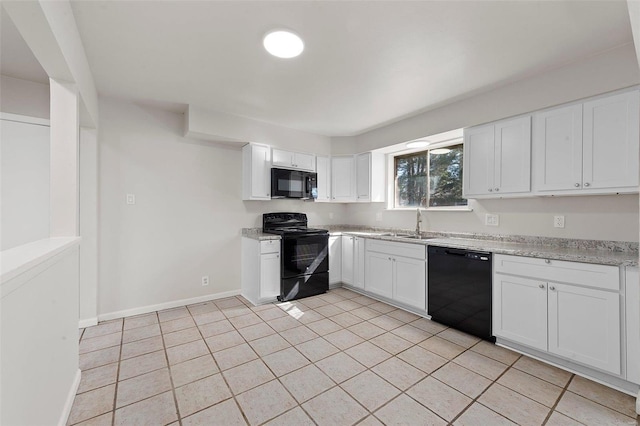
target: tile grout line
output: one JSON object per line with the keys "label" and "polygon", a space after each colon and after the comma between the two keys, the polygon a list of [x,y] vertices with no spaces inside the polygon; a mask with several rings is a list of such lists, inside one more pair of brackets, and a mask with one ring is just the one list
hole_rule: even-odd
{"label": "tile grout line", "polygon": [[[575,374],[572,374],[560,393],[552,407],[551,410],[546,417],[542,423],[542,425],[546,425],[548,422],[553,413],[554,413],[557,406],[567,391],[569,387],[575,376]],[[577,422],[582,424],[582,422],[580,422],[575,419],[572,419],[577,421]],[[568,416],[566,416],[570,418],[572,417]]]}
{"label": "tile grout line", "polygon": [[[211,349],[207,343],[205,338],[196,322],[196,327],[210,355],[213,360],[214,364],[218,370],[218,373],[213,373],[216,374],[220,374],[220,375],[231,395],[231,398],[228,398],[210,406],[205,407],[198,411],[190,414],[188,417],[205,410],[213,406],[228,400],[233,398],[233,400],[240,412],[244,420],[248,424],[250,424],[241,406],[238,402],[235,395],[230,386],[220,366]],[[222,309],[216,304],[212,302],[225,318],[228,322],[229,319]],[[193,315],[187,306],[187,310],[195,324],[195,319],[193,319]],[[229,321],[229,322],[236,332],[238,331],[235,328],[234,324]],[[179,417],[180,425],[182,425],[182,417]],[[189,383],[194,383],[194,381]]]}
{"label": "tile grout line", "polygon": [[[483,395],[503,376],[509,371],[512,367],[523,355],[519,355],[511,364],[504,364],[508,367],[500,374],[482,391],[461,411],[451,420],[450,424],[452,424],[464,414],[473,404],[477,402],[491,411],[496,414],[512,422],[512,420],[500,413],[486,406],[479,401],[479,398]],[[475,344],[464,351],[460,354],[458,356],[470,350],[482,341]],[[475,373],[483,377],[488,378],[478,373]],[[494,358],[486,357],[492,360]],[[460,367],[465,368],[464,365]],[[438,380],[435,376],[434,379]],[[449,362],[453,362],[453,358],[452,360]],[[495,361],[499,362],[501,361],[493,360]],[[463,393],[461,392],[456,389],[458,392]],[[513,423],[517,423],[514,420]]]}
{"label": "tile grout line", "polygon": [[182,424],[182,418],[180,414],[180,408],[178,404],[175,388],[173,380],[173,376],[170,363],[168,357],[166,344],[164,340],[164,335],[162,332],[162,328],[158,310],[156,312],[158,322],[158,326],[160,329],[160,334],[162,341],[162,343],[170,381],[172,395],[175,407],[178,420],[178,424],[181,426]]}

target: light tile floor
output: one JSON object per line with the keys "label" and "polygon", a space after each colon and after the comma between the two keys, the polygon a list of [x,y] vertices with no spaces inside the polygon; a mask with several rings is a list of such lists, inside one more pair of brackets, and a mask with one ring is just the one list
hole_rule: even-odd
{"label": "light tile floor", "polygon": [[240,296],[102,323],[80,331],[80,364],[82,379],[69,419],[69,424],[94,425],[262,425],[346,425],[413,424],[454,425],[636,425],[635,400],[630,396],[462,333],[345,289],[335,289],[326,294],[288,303],[254,307]]}

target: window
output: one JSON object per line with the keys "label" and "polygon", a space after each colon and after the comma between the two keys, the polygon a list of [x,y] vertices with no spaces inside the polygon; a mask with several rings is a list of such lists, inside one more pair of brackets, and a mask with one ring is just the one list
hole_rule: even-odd
{"label": "window", "polygon": [[395,186],[395,208],[412,207],[440,207],[467,206],[467,200],[462,197],[462,173],[463,145],[460,143],[409,154],[401,155],[394,157]]}

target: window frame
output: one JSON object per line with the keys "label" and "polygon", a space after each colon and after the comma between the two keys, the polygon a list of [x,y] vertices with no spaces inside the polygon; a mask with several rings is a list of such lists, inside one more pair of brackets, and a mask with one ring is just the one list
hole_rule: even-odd
{"label": "window frame", "polygon": [[[387,174],[389,177],[388,185],[387,210],[404,211],[415,211],[418,207],[420,210],[433,211],[474,211],[469,205],[469,201],[467,198],[467,205],[457,206],[438,206],[434,207],[414,206],[406,207],[396,206],[396,189],[397,185],[396,166],[396,158],[414,155],[422,152],[427,153],[431,150],[458,145],[462,145],[463,153],[464,153],[464,139],[461,137],[430,145],[426,147],[407,149],[388,154],[388,169]],[[430,178],[427,174],[427,196],[430,197]],[[463,174],[464,172],[464,154],[463,155]],[[427,167],[430,168],[429,162]]]}

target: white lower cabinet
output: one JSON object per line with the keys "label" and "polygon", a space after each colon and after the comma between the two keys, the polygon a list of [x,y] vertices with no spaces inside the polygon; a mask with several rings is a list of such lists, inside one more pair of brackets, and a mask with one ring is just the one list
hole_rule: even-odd
{"label": "white lower cabinet", "polygon": [[342,235],[342,271],[341,275],[343,283],[350,285],[354,285],[354,241],[355,237],[347,235]]}
{"label": "white lower cabinet", "polygon": [[260,299],[275,299],[280,293],[280,253],[279,252],[263,254],[260,255]]}
{"label": "white lower cabinet", "polygon": [[550,282],[548,288],[549,336],[548,334],[549,352],[614,374],[621,374],[620,297],[618,293],[579,287],[577,286]]}
{"label": "white lower cabinet", "polygon": [[[500,255],[494,255],[493,332],[495,336],[577,362],[616,375],[621,375],[621,303],[619,273],[618,267]],[[570,270],[575,271],[573,275],[566,274]],[[530,271],[537,271],[533,277]]]}
{"label": "white lower cabinet", "polygon": [[241,285],[242,295],[248,300],[255,305],[263,303],[273,302],[280,294],[281,269],[280,248],[280,239],[272,239],[259,241],[251,238],[242,237],[242,266]]}
{"label": "white lower cabinet", "polygon": [[417,308],[421,310],[426,310],[426,305],[425,293],[426,287],[426,265],[424,260],[401,257],[394,257],[394,264],[393,295],[394,300]]}
{"label": "white lower cabinet", "polygon": [[493,290],[493,331],[494,335],[541,350],[547,350],[547,302],[546,283],[539,281],[513,276],[495,274]]}
{"label": "white lower cabinet", "polygon": [[365,290],[374,294],[389,298],[393,298],[393,264],[390,255],[382,253],[367,251],[365,261],[366,265],[366,275]]}
{"label": "white lower cabinet", "polygon": [[399,303],[422,311],[426,310],[426,246],[415,244],[399,243],[371,240],[367,243],[365,259],[365,290],[374,294],[390,299]]}
{"label": "white lower cabinet", "polygon": [[360,289],[364,289],[365,285],[365,258],[366,238],[356,237],[355,236],[354,243],[354,286]]}
{"label": "white lower cabinet", "polygon": [[329,284],[339,284],[342,280],[342,236],[338,235],[334,236],[329,236]]}

